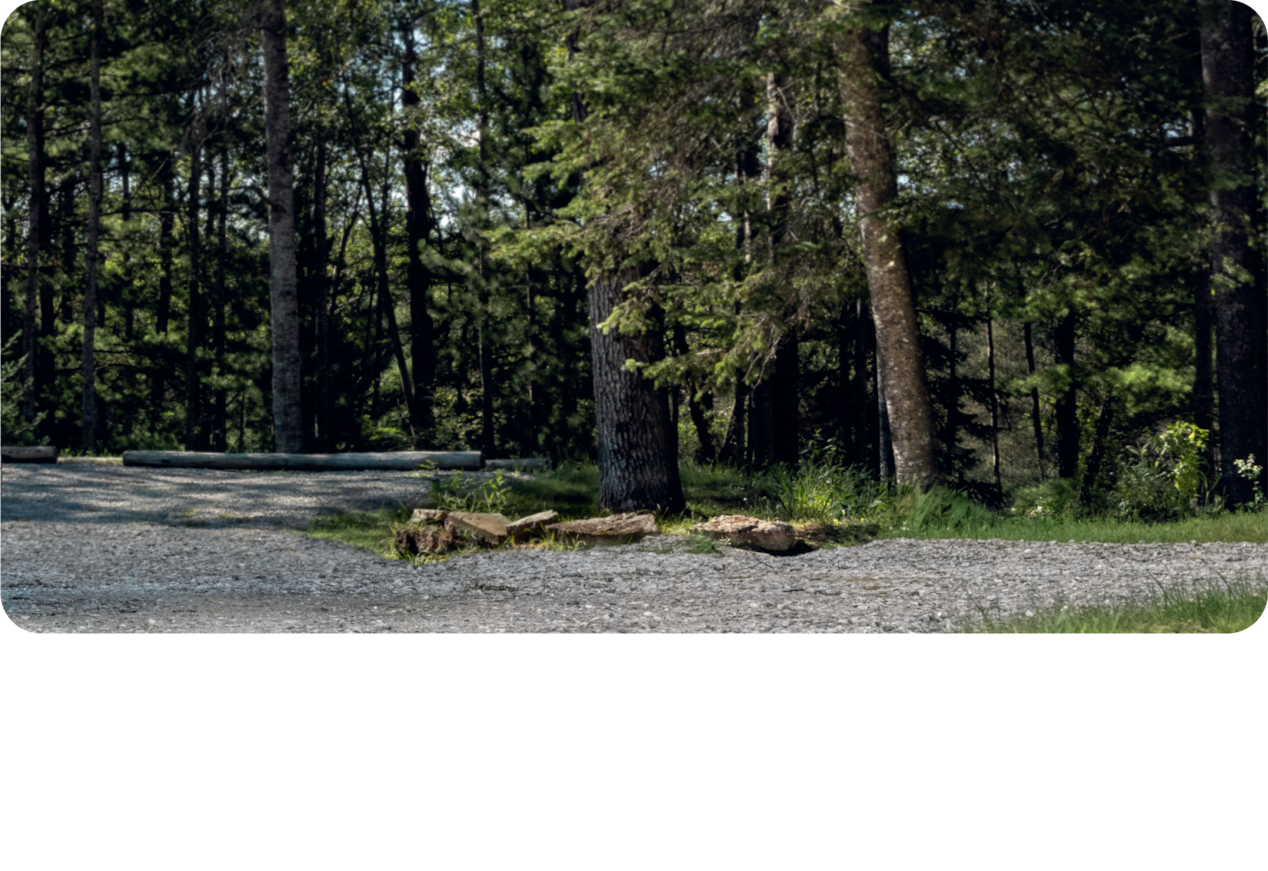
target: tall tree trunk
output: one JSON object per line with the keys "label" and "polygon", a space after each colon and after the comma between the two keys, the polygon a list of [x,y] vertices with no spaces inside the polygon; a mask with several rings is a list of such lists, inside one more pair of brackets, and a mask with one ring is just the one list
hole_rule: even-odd
{"label": "tall tree trunk", "polygon": [[876,328],[876,335],[888,420],[891,428],[897,480],[924,488],[937,481],[932,410],[920,346],[913,285],[904,252],[901,230],[887,212],[898,194],[893,151],[885,124],[878,78],[888,67],[888,26],[878,30],[848,29],[839,37],[840,87],[846,118],[847,148],[853,172],[858,178],[860,224]]}
{"label": "tall tree trunk", "polygon": [[[223,379],[226,373],[226,362],[227,338],[226,334],[227,274],[229,267],[229,253],[227,229],[230,185],[228,145],[222,132],[219,151],[221,192],[217,200],[218,221],[217,229],[218,267],[216,277],[216,298],[213,316],[213,349],[217,371]],[[223,452],[228,450],[228,393],[226,388],[218,387],[215,392],[213,414],[215,438],[214,449]],[[222,85],[222,110],[224,117],[228,119],[227,96]]]}
{"label": "tall tree trunk", "polygon": [[[205,321],[204,305],[201,292],[201,279],[202,267],[200,213],[204,121],[199,117],[193,137],[187,195],[187,230],[190,267],[187,342],[185,373],[187,393],[184,442],[186,451],[196,451],[204,448],[200,423],[202,414],[201,401],[201,381],[198,362],[198,352],[202,346]],[[195,98],[191,98],[191,109],[196,114],[202,112]]]}
{"label": "tall tree trunk", "polygon": [[82,384],[82,447],[85,452],[94,451],[96,444],[96,396],[94,346],[97,310],[100,208],[102,193],[101,148],[100,51],[102,21],[101,0],[93,0],[90,73],[90,114],[89,211],[86,252],[86,283],[84,299],[84,323],[81,370]]}
{"label": "tall tree trunk", "polygon": [[946,468],[948,472],[954,469],[959,480],[963,481],[963,471],[958,465],[956,459],[956,448],[958,440],[959,409],[961,392],[958,365],[958,344],[959,326],[958,317],[953,313],[949,328],[949,371],[946,430],[944,441],[946,453]]}
{"label": "tall tree trunk", "polygon": [[1096,486],[1104,463],[1105,451],[1113,415],[1113,407],[1112,396],[1107,394],[1100,404],[1094,427],[1089,453],[1079,491],[1079,501],[1085,505],[1089,504],[1102,489]]}
{"label": "tall tree trunk", "polygon": [[1256,161],[1252,149],[1252,132],[1255,128],[1254,112],[1263,111],[1254,101],[1253,11],[1243,3],[1202,0],[1203,26],[1201,34],[1204,85],[1209,102],[1206,117],[1206,149],[1210,159],[1213,183],[1210,198],[1215,213],[1211,249],[1212,284],[1214,291],[1217,381],[1219,392],[1219,432],[1222,486],[1229,503],[1240,504],[1253,499],[1253,482],[1242,478],[1233,462],[1254,454],[1261,466],[1268,453],[1268,345],[1264,342],[1268,324],[1268,300],[1259,279],[1260,264],[1251,244],[1251,235],[1262,232],[1256,221]]}
{"label": "tall tree trunk", "polygon": [[275,451],[287,453],[303,452],[304,442],[301,396],[302,391],[296,268],[293,177],[289,78],[286,51],[286,20],[284,0],[270,0],[261,22],[265,75],[264,87],[267,159],[268,166],[270,295],[272,346],[272,382],[275,440]]}
{"label": "tall tree trunk", "polygon": [[853,432],[854,416],[857,412],[854,406],[851,373],[851,366],[856,329],[853,320],[854,300],[847,300],[842,306],[834,325],[837,339],[838,363],[837,429],[838,437],[847,457],[854,457],[855,445]]}
{"label": "tall tree trunk", "polygon": [[[782,246],[786,232],[791,199],[785,187],[787,172],[782,163],[793,146],[793,120],[789,102],[790,85],[784,74],[770,73],[767,78],[768,119],[767,138],[769,161],[767,168],[767,204],[769,224],[770,268],[779,273]],[[798,462],[799,447],[798,430],[800,397],[799,386],[799,340],[796,323],[797,299],[787,300],[785,315],[785,330],[776,347],[774,371],[770,377],[772,436],[771,453],[774,462],[792,466]]]}
{"label": "tall tree trunk", "polygon": [[[681,512],[685,507],[676,457],[671,454],[670,421],[665,394],[640,374],[625,369],[625,361],[653,362],[663,358],[662,336],[657,330],[640,335],[627,335],[614,328],[605,332],[598,328],[623,300],[626,286],[638,276],[627,268],[598,275],[588,285],[589,314],[600,481],[600,506],[617,512],[656,508],[670,512]],[[583,124],[588,113],[583,94],[573,93],[573,120]],[[562,0],[564,12],[573,11],[590,5],[591,0]],[[569,37],[569,57],[577,50],[576,32]]]}
{"label": "tall tree trunk", "polygon": [[[173,288],[173,237],[175,217],[175,201],[173,171],[175,153],[170,151],[159,155],[161,161],[157,172],[161,184],[163,200],[159,213],[159,249],[160,253],[159,294],[155,317],[155,329],[158,336],[166,337],[168,332]],[[166,400],[168,362],[161,356],[154,368],[151,398],[152,430],[157,432]]]}
{"label": "tall tree trunk", "polygon": [[[774,359],[753,391],[753,441],[754,461],[759,467],[774,463],[794,465],[798,458],[798,339],[793,319],[796,313],[796,300],[787,300],[783,314],[786,325],[784,333],[776,339]],[[770,73],[767,77],[767,114],[766,149],[768,160],[765,170],[767,234],[765,238],[766,268],[777,274],[780,270],[780,251],[786,229],[790,198],[783,186],[786,174],[781,166],[782,154],[791,149],[793,139],[792,116],[787,104],[788,81],[782,74]]]}
{"label": "tall tree trunk", "polygon": [[5,255],[4,282],[4,304],[0,308],[0,345],[9,340],[9,286],[18,272],[18,220],[14,215],[14,208],[18,200],[6,197],[4,203],[5,217],[5,235],[4,239]]}
{"label": "tall tree trunk", "polygon": [[332,443],[329,417],[330,399],[329,320],[329,244],[327,224],[327,146],[324,125],[317,128],[317,153],[314,180],[313,231],[316,248],[313,274],[317,365],[315,407],[316,450],[321,453],[330,453]]}
{"label": "tall tree trunk", "polygon": [[1057,434],[1058,478],[1072,478],[1077,474],[1080,434],[1077,416],[1077,392],[1078,384],[1075,367],[1076,318],[1072,309],[1058,320],[1055,331],[1055,355],[1057,364],[1066,367],[1069,385],[1057,398],[1055,405],[1055,419]]}
{"label": "tall tree trunk", "polygon": [[[753,260],[753,214],[757,209],[756,192],[751,189],[751,182],[759,178],[761,167],[759,158],[760,142],[756,135],[744,135],[736,152],[736,174],[744,187],[740,205],[741,219],[736,226],[735,247],[744,257],[737,259],[732,276],[736,282],[744,281]],[[747,372],[737,371],[734,377],[733,407],[723,441],[722,458],[738,468],[749,464],[752,449],[750,409],[753,405],[753,390],[746,381]],[[757,107],[757,95],[748,77],[743,77],[738,85],[741,113],[747,115]],[[733,310],[737,317],[741,314],[742,304],[737,300]]]}
{"label": "tall tree trunk", "polygon": [[875,380],[877,435],[877,472],[880,480],[885,480],[895,475],[894,451],[889,413],[890,406],[887,402],[885,379],[886,369],[883,363],[882,350],[878,341],[876,352]]}
{"label": "tall tree trunk", "polygon": [[[132,217],[132,209],[130,179],[130,160],[127,143],[120,141],[117,145],[117,156],[120,174],[121,192],[121,217],[126,229]],[[134,324],[134,302],[129,291],[125,289],[122,296],[122,301],[124,312],[124,338],[128,341],[133,340]],[[130,254],[126,246],[121,256],[124,266],[124,273],[130,277]]]}
{"label": "tall tree trunk", "polygon": [[873,378],[869,377],[869,370],[875,373],[875,329],[867,299],[860,297],[855,302],[855,320],[853,406],[858,410],[855,416],[855,461],[879,473],[875,460],[879,453],[878,442],[877,416],[873,412],[876,406],[869,385],[875,383]]}
{"label": "tall tree trunk", "polygon": [[479,0],[470,0],[475,23],[476,47],[476,79],[478,162],[475,189],[477,204],[476,214],[477,276],[477,300],[478,308],[476,318],[480,383],[481,387],[481,435],[482,449],[487,456],[495,454],[494,407],[494,380],[492,376],[492,356],[489,308],[490,304],[484,233],[487,227],[489,200],[488,108],[485,77],[486,57],[484,22]]}
{"label": "tall tree trunk", "polygon": [[417,63],[412,21],[404,28],[405,55],[402,66],[402,103],[405,113],[403,164],[406,189],[407,279],[411,320],[410,340],[415,399],[421,427],[433,426],[433,394],[435,375],[434,325],[428,308],[431,274],[423,262],[420,249],[429,237],[431,209],[427,178],[429,165],[423,158],[416,119],[420,98],[414,86]]}
{"label": "tall tree trunk", "polygon": [[999,448],[999,406],[995,374],[995,348],[993,334],[993,320],[988,310],[986,325],[988,356],[988,385],[990,393],[992,464],[994,480],[997,492],[1001,487],[1000,453]]}
{"label": "tall tree trunk", "polygon": [[[1044,480],[1044,446],[1038,386],[1031,387],[1032,407],[1031,411],[1032,425],[1035,436],[1039,475],[1040,481]],[[1023,325],[1025,349],[1029,376],[1034,377],[1036,370],[1032,332],[1032,325],[1028,321]]]}
{"label": "tall tree trunk", "polygon": [[23,327],[23,350],[25,357],[23,364],[23,419],[29,425],[35,422],[37,396],[45,386],[37,382],[37,353],[36,310],[39,293],[39,274],[42,239],[45,229],[44,215],[46,198],[45,187],[43,103],[43,55],[45,36],[45,4],[35,3],[27,7],[31,14],[32,40],[26,121],[27,129],[29,196],[27,283]]}

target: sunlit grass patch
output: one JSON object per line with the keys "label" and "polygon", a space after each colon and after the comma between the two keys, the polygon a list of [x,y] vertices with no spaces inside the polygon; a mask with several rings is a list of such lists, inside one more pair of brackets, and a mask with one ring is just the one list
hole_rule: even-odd
{"label": "sunlit grass patch", "polygon": [[1146,602],[1128,605],[1072,606],[1063,605],[1005,621],[995,621],[987,617],[982,625],[967,631],[987,633],[1235,633],[1250,627],[1262,616],[1268,603],[1268,583],[1261,574],[1258,578],[1196,582],[1180,587],[1163,587]]}
{"label": "sunlit grass patch", "polygon": [[397,559],[393,545],[395,531],[408,523],[413,510],[403,507],[387,508],[366,512],[351,512],[329,515],[315,519],[303,533],[309,537],[340,542],[368,550],[380,556]]}

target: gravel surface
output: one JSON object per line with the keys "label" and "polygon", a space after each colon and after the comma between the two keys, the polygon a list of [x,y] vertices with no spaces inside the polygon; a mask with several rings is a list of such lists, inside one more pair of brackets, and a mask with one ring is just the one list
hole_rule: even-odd
{"label": "gravel surface", "polygon": [[689,554],[682,539],[657,536],[632,545],[574,552],[504,551],[457,557],[420,568],[349,546],[288,533],[324,513],[426,503],[428,482],[399,472],[251,474],[205,470],[146,469],[61,464],[54,466],[4,466],[0,473],[0,593],[6,613],[21,627],[40,632],[933,632],[964,628],[987,614],[999,619],[1041,607],[1139,600],[1162,586],[1216,578],[1263,577],[1268,570],[1268,546],[1248,543],[1196,545],[887,540],[781,558],[722,546],[716,554]]}

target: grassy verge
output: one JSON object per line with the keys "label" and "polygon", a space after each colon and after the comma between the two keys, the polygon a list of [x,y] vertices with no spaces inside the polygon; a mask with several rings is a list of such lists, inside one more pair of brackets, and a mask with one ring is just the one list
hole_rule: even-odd
{"label": "grassy verge", "polygon": [[1256,582],[1243,578],[1218,583],[1191,581],[1183,591],[1171,592],[1161,587],[1161,596],[1153,595],[1148,606],[1087,606],[1074,609],[1062,602],[1046,610],[1030,611],[1016,619],[995,623],[986,610],[981,611],[983,624],[945,634],[960,635],[1241,635],[1258,624],[1268,610],[1268,583],[1261,575]]}
{"label": "grassy verge", "polygon": [[[1268,542],[1268,515],[1230,512],[1158,524],[1103,519],[1027,518],[994,513],[949,490],[885,492],[879,485],[818,472],[749,477],[733,470],[685,466],[682,475],[688,510],[678,515],[658,515],[658,525],[667,535],[684,536],[687,553],[717,554],[716,542],[688,533],[691,525],[718,514],[737,513],[790,521],[807,533],[807,540],[819,547],[843,546],[868,537],[855,534],[861,522],[879,523],[882,537],[987,539],[1124,543]],[[1268,580],[1260,578],[1190,584],[1182,588],[1161,588],[1143,603],[1119,606],[1061,606],[1007,621],[989,620],[968,631],[999,633],[1228,633],[1241,631],[1258,621],[1268,603]],[[604,514],[597,505],[598,473],[594,466],[572,464],[535,477],[511,476],[478,486],[450,478],[434,493],[440,502],[459,509],[498,511],[512,518],[553,508],[565,520]],[[304,533],[312,537],[340,541],[394,559],[393,537],[409,520],[412,506],[335,515],[317,519]],[[546,541],[540,547],[566,549]]]}

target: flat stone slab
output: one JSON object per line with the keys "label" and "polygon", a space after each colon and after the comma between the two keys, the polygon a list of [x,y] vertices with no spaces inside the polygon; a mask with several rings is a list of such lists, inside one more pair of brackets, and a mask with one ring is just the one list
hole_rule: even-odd
{"label": "flat stone slab", "polygon": [[534,537],[544,534],[546,526],[558,522],[558,513],[552,510],[547,510],[519,519],[507,525],[507,535],[517,542],[522,542]]}
{"label": "flat stone slab", "polygon": [[796,532],[790,524],[774,521],[768,521],[741,515],[723,515],[703,524],[699,524],[691,528],[690,532],[714,539],[729,539],[732,545],[754,547],[769,551],[781,552],[793,548],[797,542]]}
{"label": "flat stone slab", "polygon": [[591,544],[626,544],[636,542],[648,535],[659,534],[653,514],[625,513],[602,518],[597,518],[549,524],[545,528],[546,532],[555,534],[561,541]]}
{"label": "flat stone slab", "polygon": [[444,522],[444,527],[456,536],[463,534],[474,536],[493,546],[499,546],[506,540],[508,520],[502,514],[484,513],[450,512]]}
{"label": "flat stone slab", "polygon": [[446,510],[438,509],[433,509],[422,508],[415,509],[411,517],[410,524],[416,524],[444,523],[450,512]]}

